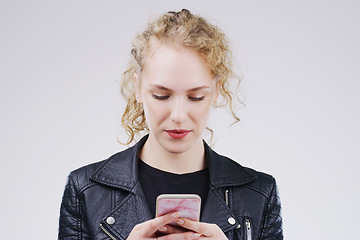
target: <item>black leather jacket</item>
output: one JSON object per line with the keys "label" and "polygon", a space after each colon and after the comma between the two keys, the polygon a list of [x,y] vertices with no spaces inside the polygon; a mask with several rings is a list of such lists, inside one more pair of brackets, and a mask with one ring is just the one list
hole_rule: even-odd
{"label": "black leather jacket", "polygon": [[[60,213],[60,223],[58,239],[92,239],[96,240],[111,239],[126,239],[135,225],[153,218],[150,213],[146,200],[137,176],[137,157],[140,149],[148,137],[144,137],[135,146],[116,154],[104,161],[83,167],[70,173],[64,192]],[[218,225],[229,239],[246,240],[273,240],[283,239],[280,201],[278,195],[275,179],[269,175],[245,168],[224,156],[218,155],[204,142],[206,156],[208,160],[210,181],[210,188],[204,209],[201,215],[201,221]]]}

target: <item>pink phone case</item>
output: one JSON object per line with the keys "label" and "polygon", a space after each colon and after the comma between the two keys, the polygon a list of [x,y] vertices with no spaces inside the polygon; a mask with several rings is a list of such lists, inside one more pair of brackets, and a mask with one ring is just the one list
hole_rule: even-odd
{"label": "pink phone case", "polygon": [[[199,221],[201,204],[201,199],[198,195],[194,194],[161,194],[157,199],[156,212],[156,216],[161,216],[167,213],[171,212],[178,211],[181,218],[185,218],[190,219],[195,221]],[[178,225],[174,222],[172,222],[171,225]]]}

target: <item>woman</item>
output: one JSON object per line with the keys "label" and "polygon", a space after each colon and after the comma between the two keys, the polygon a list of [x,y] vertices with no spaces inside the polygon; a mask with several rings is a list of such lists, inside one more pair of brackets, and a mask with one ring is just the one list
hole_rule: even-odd
{"label": "woman", "polygon": [[[122,93],[128,101],[122,120],[129,137],[127,144],[132,142],[137,133],[147,129],[148,134],[133,146],[122,152],[116,154],[104,161],[86,166],[71,173],[64,193],[60,217],[59,239],[195,239],[283,239],[282,232],[281,208],[274,177],[241,166],[235,162],[214,152],[202,139],[211,107],[216,106],[218,100],[221,96],[236,120],[238,120],[232,109],[233,94],[229,89],[229,82],[232,76],[230,53],[224,34],[217,28],[202,18],[191,14],[187,9],[179,12],[169,12],[150,24],[146,30],[135,38],[131,52],[133,57],[129,69],[123,74]],[[174,212],[155,218],[155,199],[161,193],[194,193],[200,195],[202,200],[201,217],[199,222],[179,217],[179,212]],[[177,222],[181,228],[168,225],[173,221]]]}

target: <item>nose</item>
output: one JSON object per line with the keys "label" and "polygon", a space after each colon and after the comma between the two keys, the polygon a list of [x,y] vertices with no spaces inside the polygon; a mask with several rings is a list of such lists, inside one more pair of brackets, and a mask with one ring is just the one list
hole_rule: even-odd
{"label": "nose", "polygon": [[180,123],[186,120],[187,116],[186,104],[185,104],[184,100],[180,99],[176,99],[173,103],[171,107],[170,119],[174,122],[176,123]]}

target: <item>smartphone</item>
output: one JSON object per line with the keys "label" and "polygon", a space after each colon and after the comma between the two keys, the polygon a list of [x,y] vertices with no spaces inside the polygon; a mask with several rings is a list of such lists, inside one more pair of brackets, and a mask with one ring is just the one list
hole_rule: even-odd
{"label": "smartphone", "polygon": [[[175,212],[175,211],[179,212],[179,217],[189,219],[195,221],[199,221],[200,218],[201,200],[200,196],[193,194],[162,194],[157,197],[156,206],[156,217],[161,216],[170,212]],[[177,225],[174,221],[169,225]]]}

